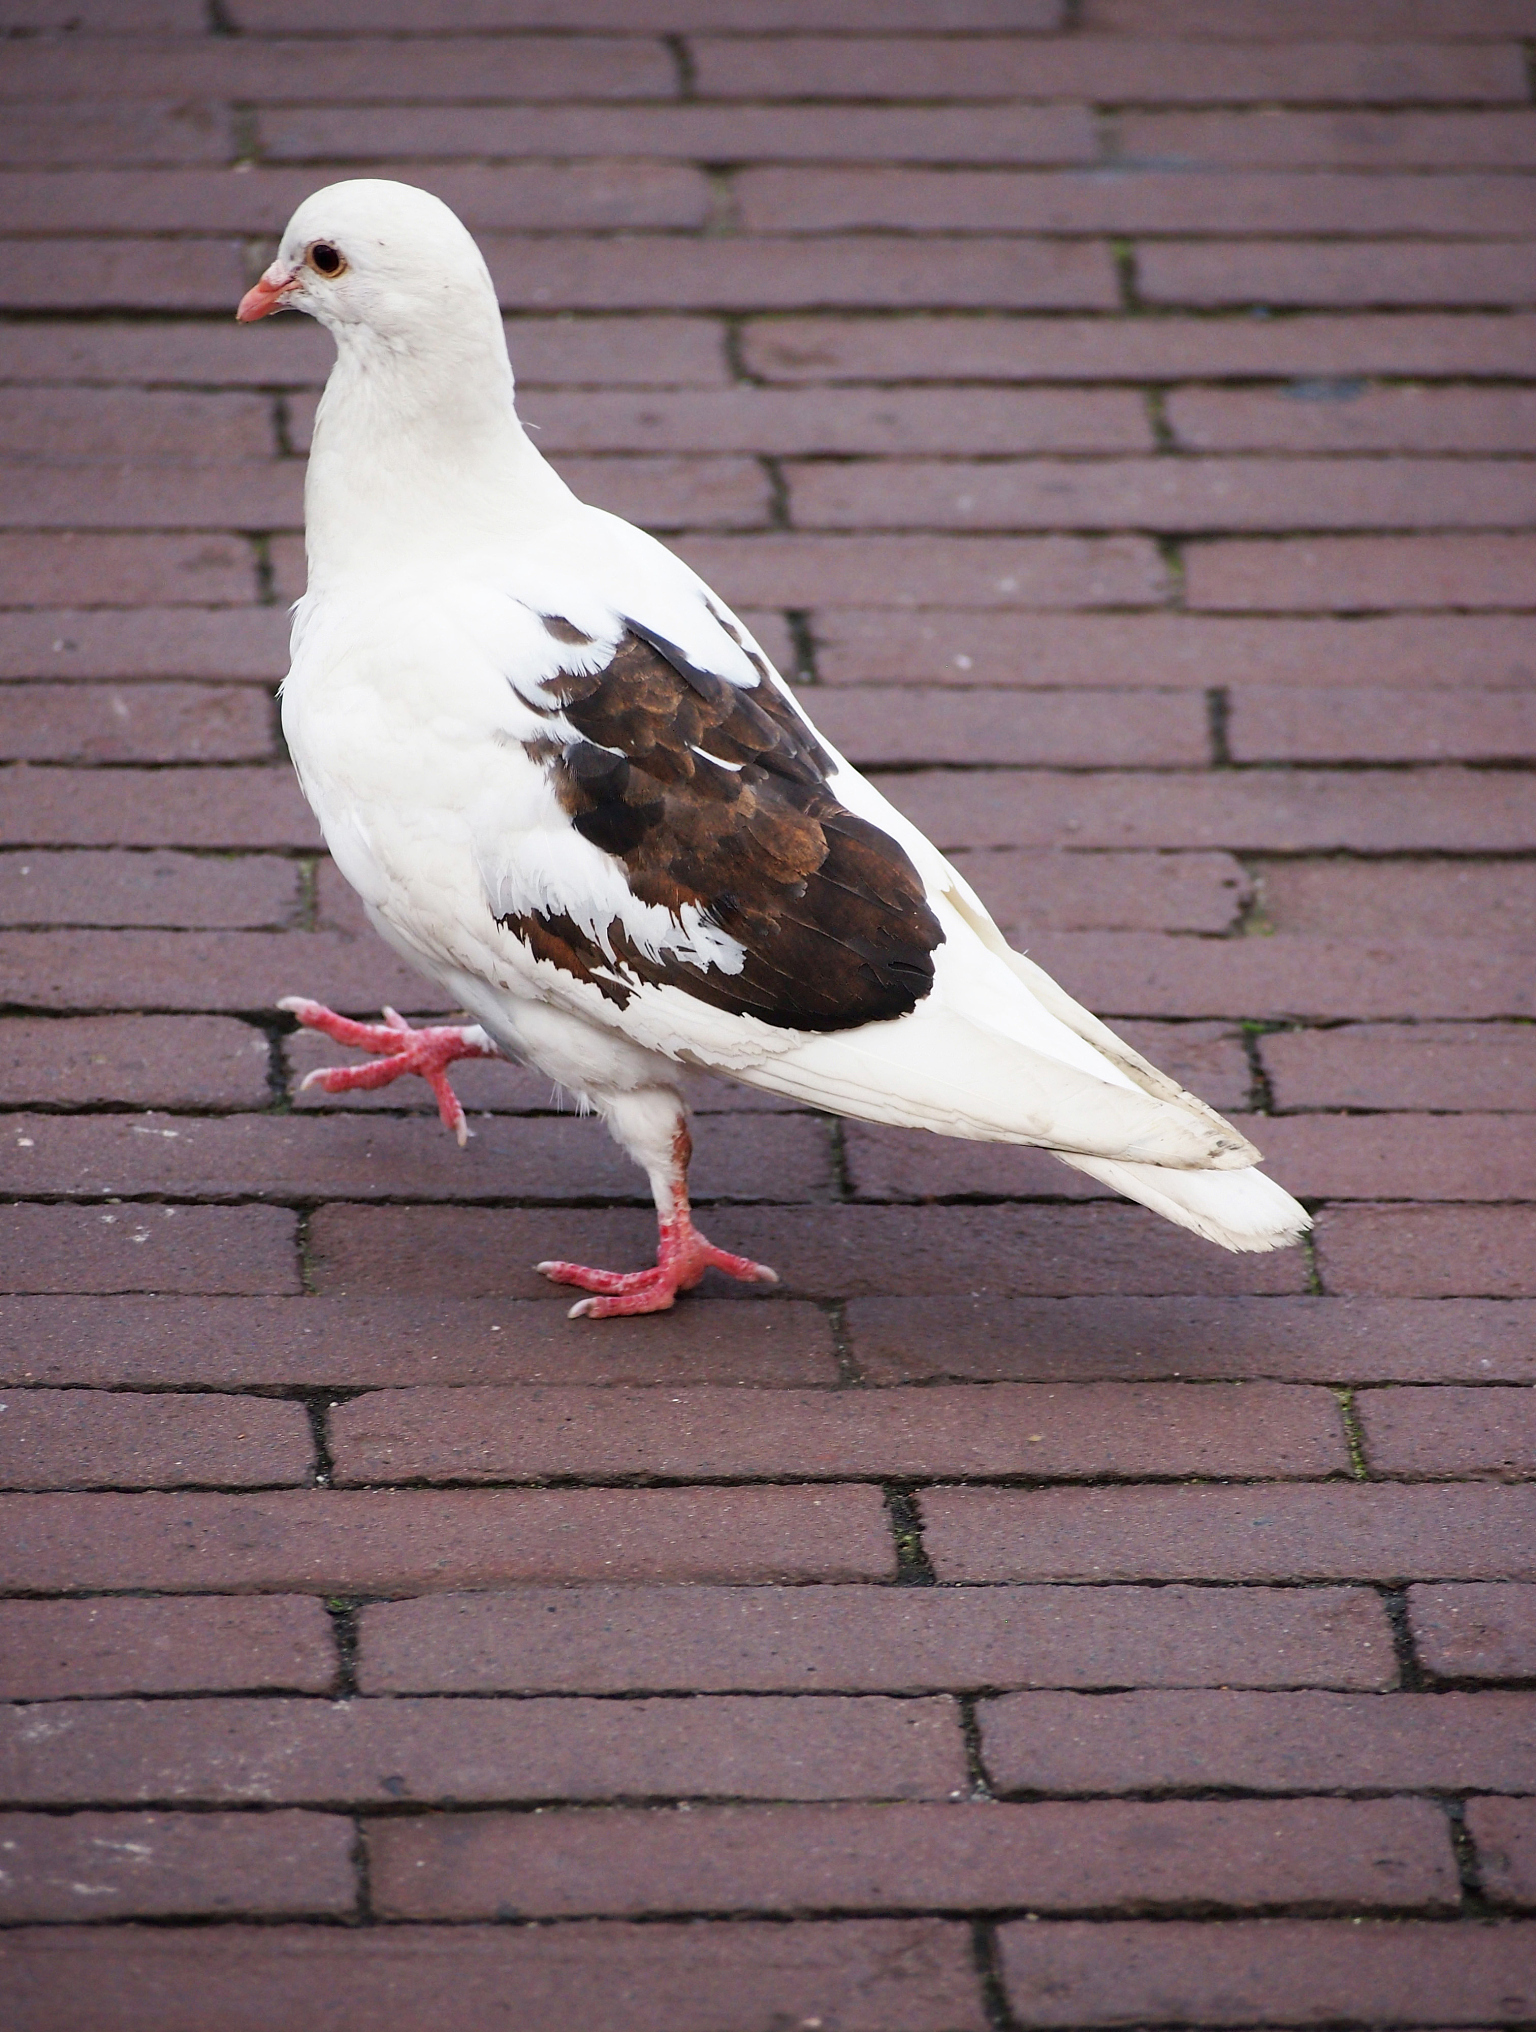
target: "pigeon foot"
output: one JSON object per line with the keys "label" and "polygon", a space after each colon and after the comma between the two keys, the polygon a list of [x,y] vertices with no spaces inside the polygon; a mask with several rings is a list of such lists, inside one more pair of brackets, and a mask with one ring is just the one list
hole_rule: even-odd
{"label": "pigeon foot", "polygon": [[276,1005],[295,1016],[301,1025],[320,1031],[337,1042],[376,1055],[372,1064],[318,1068],[305,1076],[300,1090],[316,1086],[329,1093],[379,1088],[409,1073],[425,1077],[437,1100],[440,1117],[463,1148],[469,1135],[464,1111],[447,1078],[446,1068],[457,1059],[497,1057],[500,1053],[479,1025],[414,1027],[394,1010],[385,1007],[381,1024],[363,1024],[341,1016],[324,1005],[302,997],[286,997]]}
{"label": "pigeon foot", "polygon": [[679,1292],[694,1289],[709,1267],[742,1281],[772,1284],[778,1282],[777,1273],[767,1266],[719,1249],[701,1235],[685,1212],[680,1218],[659,1223],[658,1260],[652,1269],[631,1273],[610,1272],[564,1261],[543,1261],[535,1267],[553,1282],[576,1286],[598,1295],[576,1302],[567,1316],[598,1318],[642,1314],[671,1309]]}

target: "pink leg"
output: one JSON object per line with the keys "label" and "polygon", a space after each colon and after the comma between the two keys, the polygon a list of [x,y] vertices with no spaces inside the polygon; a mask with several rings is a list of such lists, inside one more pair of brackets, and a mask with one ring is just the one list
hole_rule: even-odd
{"label": "pink leg", "polygon": [[678,1293],[696,1288],[709,1267],[743,1281],[773,1284],[780,1280],[770,1267],[716,1248],[693,1226],[687,1193],[687,1172],[692,1146],[686,1127],[679,1127],[674,1145],[670,1205],[664,1210],[658,1206],[658,1250],[655,1268],[631,1273],[608,1272],[565,1261],[543,1261],[535,1267],[553,1282],[576,1286],[598,1295],[576,1302],[568,1316],[598,1318],[656,1312],[672,1308]]}
{"label": "pink leg", "polygon": [[385,1008],[381,1024],[364,1024],[348,1019],[305,997],[288,997],[278,1004],[306,1027],[315,1028],[339,1043],[375,1054],[375,1063],[315,1069],[305,1076],[301,1088],[317,1086],[330,1093],[382,1087],[409,1073],[425,1077],[437,1100],[440,1116],[463,1147],[469,1134],[462,1106],[447,1080],[446,1067],[460,1058],[494,1058],[501,1054],[479,1026],[430,1026],[416,1030],[393,1009]]}

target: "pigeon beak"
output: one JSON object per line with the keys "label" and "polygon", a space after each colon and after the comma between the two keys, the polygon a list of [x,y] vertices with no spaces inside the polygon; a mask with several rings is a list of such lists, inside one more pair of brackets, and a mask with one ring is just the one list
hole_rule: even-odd
{"label": "pigeon beak", "polygon": [[299,281],[298,274],[281,270],[274,264],[242,298],[236,313],[237,322],[253,322],[285,307],[285,299]]}

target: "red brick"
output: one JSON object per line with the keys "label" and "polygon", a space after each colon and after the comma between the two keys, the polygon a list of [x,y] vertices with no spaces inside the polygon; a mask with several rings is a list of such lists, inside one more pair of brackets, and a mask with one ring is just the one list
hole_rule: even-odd
{"label": "red brick", "polygon": [[1130,388],[1081,391],[1013,388],[777,388],[744,383],[725,389],[637,392],[599,387],[568,394],[538,387],[520,397],[519,412],[538,432],[543,451],[682,451],[787,454],[880,454],[1151,450],[1151,431],[1143,398]]}
{"label": "red brick", "polygon": [[457,1295],[452,1300],[267,1298],[26,1298],[0,1301],[0,1364],[7,1382],[154,1388],[366,1388],[438,1383],[556,1382],[566,1384],[749,1383],[757,1387],[806,1386],[837,1380],[826,1317],[813,1305],[791,1302],[752,1307],[698,1298],[649,1329],[600,1336],[553,1305],[470,1300]]}
{"label": "red brick", "polygon": [[1336,1403],[1326,1392],[1269,1385],[1208,1386],[1088,1384],[857,1392],[730,1391],[418,1390],[374,1393],[348,1401],[330,1416],[331,1445],[337,1483],[524,1481],[576,1476],[692,1479],[845,1477],[907,1478],[1029,1475],[1041,1479],[1144,1475],[1322,1476],[1349,1469]]}
{"label": "red brick", "polygon": [[1528,1474],[1536,1460],[1536,1394],[1527,1388],[1444,1388],[1367,1390],[1354,1399],[1364,1438],[1366,1463],[1373,1473],[1414,1477]]}
{"label": "red brick", "polygon": [[294,1215],[276,1208],[173,1207],[122,1205],[100,1208],[30,1205],[0,1206],[0,1256],[9,1266],[2,1276],[11,1292],[82,1292],[285,1293],[299,1290]]}
{"label": "red brick", "polygon": [[[616,1807],[603,1814],[473,1814],[374,1821],[367,1832],[371,1890],[376,1909],[387,1918],[563,1917],[705,1911],[1035,1906],[1050,1911],[1208,1903],[1235,1909],[1314,1901],[1365,1909],[1385,1904],[1434,1909],[1455,1904],[1458,1880],[1443,1818],[1431,1802],[1287,1802],[1065,1803],[707,1808],[687,1816]],[[1156,1855],[1156,1877],[1145,1877],[1147,1856]]]}
{"label": "red brick", "polygon": [[[729,0],[695,0],[687,18],[690,28],[738,31],[902,31],[923,23],[927,9],[918,0]],[[432,25],[503,34],[510,30],[558,25],[564,29],[620,29],[630,33],[674,30],[679,19],[674,0],[515,0],[454,0],[444,14],[434,15]],[[240,0],[239,21],[246,32],[264,34],[289,25],[295,33],[422,32],[416,0],[352,0],[339,12],[324,0]],[[953,30],[1045,30],[1060,25],[1061,0],[954,0],[948,19]]]}
{"label": "red brick", "polygon": [[1477,1850],[1479,1873],[1486,1895],[1494,1905],[1529,1909],[1536,1906],[1536,1801],[1486,1798],[1467,1802],[1467,1827]]}
{"label": "red brick", "polygon": [[[468,1157],[433,1114],[399,1120],[344,1112],[333,1115],[240,1115],[196,1120],[180,1117],[14,1115],[0,1141],[0,1193],[94,1197],[106,1192],[193,1198],[353,1199],[595,1201],[649,1199],[645,1177],[593,1122],[569,1117],[479,1119]],[[831,1152],[824,1124],[812,1116],[766,1113],[702,1118],[696,1125],[695,1201],[829,1198],[832,1187]]]}
{"label": "red brick", "polygon": [[1524,376],[1529,369],[1530,316],[1428,315],[1298,316],[1275,321],[1163,317],[1153,320],[992,318],[936,315],[895,318],[788,317],[747,324],[743,345],[746,366],[769,381],[1099,381],[1275,376],[1458,375]]}
{"label": "red brick", "polygon": [[985,2023],[968,1927],[929,1919],[835,1923],[636,1925],[591,1923],[557,1927],[463,1927],[353,1930],[335,1927],[104,1930],[54,1927],[10,1931],[0,1942],[0,1973],[37,2032],[79,2032],[106,1994],[153,2032],[204,2032],[211,2021],[227,2032],[264,2032],[326,2012],[338,2022],[389,2026],[392,2032],[440,2032],[449,1995],[456,2015],[482,2032],[560,2032],[577,2022],[588,2032],[755,2032],[775,2018],[791,2026],[817,2015],[849,2032],[983,2032]]}
{"label": "red brick", "polygon": [[1301,306],[1527,305],[1536,293],[1536,267],[1530,242],[1512,239],[1473,244],[1403,238],[1359,244],[1336,240],[1306,244],[1282,240],[1143,241],[1135,250],[1137,291],[1148,304],[1208,307],[1238,304]]}
{"label": "red brick", "polygon": [[8,10],[7,26],[9,34],[47,34],[127,36],[141,34],[199,34],[205,30],[205,22],[190,0],[129,0],[129,4],[119,4],[119,0],[54,0],[21,0]]}
{"label": "red brick", "polygon": [[[1260,869],[1259,892],[1266,920],[1281,931],[1310,936],[1453,938],[1473,929],[1513,950],[1528,949],[1536,935],[1536,880],[1522,864],[1445,861],[1331,861],[1312,863],[1298,860],[1263,863]],[[1509,1105],[1496,1099],[1489,1106]]]}
{"label": "red brick", "polygon": [[1358,380],[1319,381],[1270,390],[1178,389],[1166,401],[1169,426],[1184,448],[1199,451],[1371,452],[1376,451],[1509,453],[1536,449],[1536,390],[1405,384],[1374,388]]}
{"label": "red brick", "polygon": [[5,241],[0,306],[9,311],[79,312],[103,309],[219,311],[238,301],[246,281],[240,243],[233,239],[129,239],[104,238],[16,239]]}
{"label": "red brick", "polygon": [[361,1615],[360,1675],[368,1693],[740,1691],[929,1691],[1020,1686],[1221,1685],[1321,1685],[1371,1691],[1396,1683],[1390,1632],[1377,1596],[1362,1589],[1055,1588],[693,1588],[516,1589],[367,1605]]}
{"label": "red brick", "polygon": [[1496,615],[1379,616],[1355,619],[1230,619],[1222,616],[1163,613],[1132,615],[1032,615],[1026,624],[1013,614],[944,609],[908,613],[833,607],[813,616],[818,676],[827,684],[914,683],[962,686],[1058,683],[1075,687],[1192,686],[1203,690],[1240,676],[1245,682],[1303,687],[1354,684],[1407,689],[1459,684],[1496,687],[1526,683],[1536,671],[1529,654],[1529,628],[1521,617]]}
{"label": "red brick", "polygon": [[[209,857],[163,852],[122,854],[100,851],[60,852],[28,849],[0,854],[0,923],[19,926],[107,925],[176,928],[250,928],[281,925],[299,916],[301,868],[276,856]],[[60,1043],[66,1034],[55,1028],[50,1034]]]}
{"label": "red brick", "polygon": [[321,845],[319,829],[289,768],[222,768],[214,780],[197,772],[115,770],[84,775],[63,769],[15,769],[5,772],[0,822],[6,845],[141,847],[166,845],[217,849],[296,848],[314,851]]}
{"label": "red brick", "polygon": [[1359,1116],[1348,1114],[1332,1116],[1249,1117],[1242,1126],[1263,1146],[1266,1164],[1299,1196],[1310,1199],[1501,1201],[1528,1195],[1530,1125],[1518,1116],[1486,1115],[1440,1116],[1427,1120],[1421,1114]]}
{"label": "red brick", "polygon": [[980,1704],[979,1712],[985,1766],[999,1790],[1038,1793],[1164,1792],[1177,1789],[1281,1792],[1521,1789],[1536,1781],[1532,1696],[1525,1694],[1373,1694],[1365,1698],[1325,1691],[1221,1692],[1020,1693]]}
{"label": "red brick", "polygon": [[272,699],[256,687],[151,684],[108,686],[73,684],[8,684],[0,694],[4,709],[4,733],[0,737],[0,759],[86,763],[258,760],[273,754],[275,726]]}
{"label": "red brick", "polygon": [[[1233,1258],[1128,1206],[875,1208],[861,1207],[715,1209],[707,1229],[721,1247],[752,1251],[776,1267],[789,1293],[829,1297],[875,1293],[1026,1293],[1295,1292],[1305,1288],[1306,1265],[1299,1252]],[[312,1223],[313,1272],[319,1291],[336,1294],[563,1296],[530,1268],[557,1250],[576,1259],[620,1267],[652,1259],[655,1228],[649,1213],[331,1206],[319,1210]]]}
{"label": "red brick", "polygon": [[1199,177],[1121,159],[1112,177],[1097,167],[1047,173],[879,168],[745,170],[735,181],[743,227],[756,232],[923,231],[927,232],[1228,233],[1365,237],[1406,232],[1508,237],[1531,230],[1536,213],[1527,182],[1521,175],[1335,175],[1325,172]]}
{"label": "red brick", "polygon": [[259,395],[239,393],[200,393],[120,387],[50,387],[8,391],[0,399],[0,452],[6,459],[50,465],[122,461],[180,467],[271,459],[277,450],[271,402]]}
{"label": "red brick", "polygon": [[1242,852],[1520,852],[1528,829],[1524,781],[1512,775],[1445,768],[1419,774],[1390,771],[1205,772],[1057,777],[985,771],[910,773],[891,781],[887,793],[942,848],[1050,846],[1120,849],[1225,849]]}
{"label": "red brick", "polygon": [[253,601],[256,593],[255,570],[251,548],[239,537],[216,535],[71,534],[0,531],[0,601],[9,606],[53,605],[70,602],[102,606],[139,605],[148,602],[211,604]]}
{"label": "red brick", "polygon": [[350,1851],[354,1829],[346,1818],[305,1813],[184,1815],[83,1812],[68,1816],[0,1813],[0,1845],[6,1852],[6,1873],[0,1880],[0,1913],[8,1923],[181,1915],[263,1914],[274,1917],[350,1913],[358,1897]]}
{"label": "red brick", "polygon": [[1473,1579],[1510,1577],[1528,1568],[1536,1542],[1536,1488],[1472,1486],[1417,1487],[1355,1484],[1318,1486],[1053,1489],[1038,1490],[930,1489],[921,1496],[926,1545],[940,1581],[1173,1579],[1276,1580],[1394,1579],[1405,1575]]}
{"label": "red brick", "polygon": [[790,517],[797,528],[925,528],[946,529],[1131,528],[1175,531],[1517,526],[1531,520],[1536,501],[1527,469],[1511,460],[1294,460],[1268,459],[1005,461],[898,461],[788,465]]}
{"label": "red brick", "polygon": [[7,165],[156,164],[225,163],[233,152],[227,111],[221,106],[189,99],[181,101],[102,102],[78,104],[69,118],[61,118],[58,104],[10,105],[6,117],[6,130],[0,150]]}
{"label": "red brick", "polygon": [[1082,1922],[1005,1925],[1000,1934],[1006,1990],[1015,2014],[1032,2026],[1084,2028],[1165,2020],[1222,2027],[1312,2023],[1346,2014],[1351,2021],[1451,2026],[1508,2020],[1536,2000],[1536,1928],[1521,1925],[1461,1926],[1286,1919],[1215,1926],[1195,1922],[1098,1924]]}
{"label": "red brick", "polygon": [[0,1698],[24,1702],[143,1693],[274,1691],[329,1692],[337,1672],[332,1626],[321,1603],[311,1598],[272,1596],[247,1600],[218,1596],[199,1598],[137,1598],[0,1602]]}
{"label": "red brick", "polygon": [[380,942],[323,933],[129,931],[0,933],[0,962],[11,980],[13,1003],[41,1011],[87,1007],[272,1012],[280,995],[302,992],[365,1016],[375,1016],[382,1003],[410,1006],[432,991]]}
{"label": "red brick", "polygon": [[1460,1586],[1414,1586],[1408,1590],[1408,1612],[1415,1649],[1427,1669],[1444,1680],[1536,1678],[1536,1589],[1528,1585],[1491,1583]]}
{"label": "red brick", "polygon": [[561,475],[581,500],[653,530],[764,527],[774,518],[768,478],[758,461],[742,458],[697,459],[652,457],[600,458],[561,457],[555,462]]}
{"label": "red brick", "polygon": [[[231,528],[296,529],[302,525],[302,466],[294,459],[218,467],[124,466],[0,466],[0,524],[25,531],[61,531],[170,529],[224,532]],[[88,598],[73,587],[59,597]]]}
{"label": "red brick", "polygon": [[1536,1216],[1528,1206],[1451,1206],[1437,1207],[1364,1206],[1326,1211],[1319,1224],[1318,1258],[1325,1288],[1339,1294],[1518,1297],[1536,1293]]}
{"label": "red brick", "polygon": [[0,1498],[7,1525],[7,1586],[61,1592],[148,1590],[195,1592],[211,1590],[381,1594],[523,1581],[676,1580],[802,1581],[890,1578],[895,1559],[878,1488],[619,1489],[343,1492],[324,1490],[243,1495],[18,1495]]}
{"label": "red brick", "polygon": [[286,668],[290,616],[274,608],[203,609],[151,608],[137,611],[34,610],[0,613],[0,675],[7,677],[191,677],[238,681],[259,677],[275,682]]}
{"label": "red brick", "polygon": [[1294,0],[1281,15],[1259,0],[1144,0],[1089,0],[1087,19],[1090,27],[1136,34],[1174,30],[1189,36],[1286,41],[1298,37],[1353,40],[1388,38],[1455,40],[1510,37],[1528,34],[1536,21],[1529,0],[1357,0],[1343,13],[1326,0]]}
{"label": "red brick", "polygon": [[[217,1018],[135,1017],[116,1018],[6,1019],[0,1022],[0,1099],[10,1105],[86,1105],[108,1101],[140,1106],[261,1106],[269,1100],[267,1039],[243,1025]],[[28,1133],[21,1125],[12,1125],[11,1141]]]}
{"label": "red brick", "polygon": [[999,765],[1121,767],[1200,766],[1208,757],[1209,739],[1203,700],[1190,693],[1172,698],[1150,691],[1080,695],[1069,692],[956,691],[866,687],[834,691],[806,700],[823,732],[859,767],[887,767],[918,763],[965,763],[981,758]]}
{"label": "red brick", "polygon": [[1536,165],[1536,120],[1528,111],[1426,112],[1296,112],[1266,108],[1257,112],[1167,113],[1124,111],[1115,123],[1119,158],[1161,167],[1287,170],[1315,167],[1339,169],[1497,168]]}
{"label": "red brick", "polygon": [[1100,102],[1197,104],[1215,102],[1357,103],[1524,102],[1527,92],[1516,48],[1329,43],[1206,47],[1193,60],[1186,44],[1160,27],[1161,40],[1124,41],[1090,34],[1056,40],[883,34],[879,39],[732,35],[729,39],[691,38],[700,91],[719,97],[936,98],[1085,98]]}
{"label": "red brick", "polygon": [[1261,1378],[1326,1382],[1458,1382],[1473,1374],[1485,1381],[1536,1381],[1536,1346],[1530,1339],[1529,1307],[1517,1302],[1269,1298],[1261,1304],[1242,1298],[1061,1299],[877,1298],[853,1300],[847,1315],[854,1359],[866,1381],[881,1384],[949,1379],[1051,1381]]}
{"label": "red brick", "polygon": [[1339,1029],[1273,1034],[1260,1039],[1261,1053],[1277,1105],[1286,1108],[1512,1109],[1536,1111],[1536,1037],[1527,1026],[1413,1025],[1409,1026],[1358,1024]]}
{"label": "red brick", "polygon": [[[1229,930],[1253,891],[1242,866],[1226,855],[1189,853],[1177,855],[1002,852],[958,853],[952,858],[962,875],[976,888],[1007,939],[1024,950],[1036,928],[1167,930],[1218,932]],[[1229,1053],[1201,1054],[1208,1078],[1220,1059],[1224,1074]],[[1241,1106],[1249,1088],[1245,1066],[1242,1079],[1229,1106]],[[1164,1046],[1196,1042],[1167,1033]],[[827,717],[818,698],[818,719]]]}
{"label": "red brick", "polygon": [[946,1699],[837,1698],[797,1692],[796,1698],[692,1698],[619,1703],[608,1700],[294,1700],[102,1701],[54,1707],[46,1735],[28,1710],[10,1711],[4,1760],[4,1796],[20,1804],[65,1804],[78,1799],[116,1803],[310,1804],[479,1803],[625,1798],[942,1799],[965,1790],[965,1755],[956,1708]]}
{"label": "red brick", "polygon": [[1193,605],[1228,610],[1307,608],[1354,610],[1416,606],[1521,607],[1536,603],[1536,546],[1525,536],[1490,534],[1479,536],[1313,537],[1287,542],[1251,541],[1193,546],[1188,557],[1188,597]]}
{"label": "red brick", "polygon": [[260,1486],[309,1482],[313,1469],[313,1443],[304,1406],[254,1397],[167,1395],[93,1391],[11,1390],[0,1409],[0,1488],[37,1490],[97,1487],[139,1488],[190,1485]]}
{"label": "red brick", "polygon": [[[436,104],[407,107],[391,113],[389,139],[392,159],[428,158],[435,164],[457,157],[589,157],[600,131],[602,154],[632,160],[603,165],[606,175],[647,174],[646,157],[696,162],[786,160],[1089,163],[1096,153],[1091,121],[1084,106],[818,108],[811,106],[740,107],[702,104],[604,109],[596,130],[592,111],[583,106],[484,105],[460,108]],[[260,146],[266,160],[373,161],[379,154],[378,118],[367,109],[329,106],[266,108],[259,115]],[[539,223],[498,206],[498,223],[525,228]]]}
{"label": "red brick", "polygon": [[999,608],[1158,604],[1164,595],[1163,569],[1154,549],[1143,537],[1051,537],[1021,538],[771,534],[752,538],[700,537],[678,547],[688,563],[734,605],[806,607],[856,595],[902,607],[959,599],[973,606]]}
{"label": "red brick", "polygon": [[1297,694],[1283,688],[1240,688],[1231,693],[1228,738],[1231,755],[1238,761],[1413,761],[1526,759],[1536,752],[1536,696],[1511,692],[1428,692],[1407,694],[1368,689],[1344,689]]}

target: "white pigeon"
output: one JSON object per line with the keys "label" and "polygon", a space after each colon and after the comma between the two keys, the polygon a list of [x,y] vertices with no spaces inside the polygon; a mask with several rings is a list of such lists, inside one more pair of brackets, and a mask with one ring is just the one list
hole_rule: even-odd
{"label": "white pigeon", "polygon": [[332,855],[384,939],[478,1022],[415,1030],[389,1010],[382,1025],[352,1024],[306,999],[284,1002],[303,1022],[380,1056],[318,1075],[329,1091],[425,1074],[462,1142],[465,1122],[445,1072],[456,1057],[503,1055],[535,1067],[603,1116],[613,1137],[649,1175],[660,1226],[656,1267],[629,1274],[544,1262],[547,1277],[594,1293],[571,1310],[593,1316],[663,1310],[713,1267],[747,1281],[776,1282],[774,1271],[712,1247],[689,1218],[687,1069],[702,1068],[837,1114],[965,1138],[1035,1145],[1205,1238],[1237,1251],[1291,1244],[1310,1226],[1304,1208],[1254,1167],[1259,1153],[1237,1130],[1141,1057],[1005,941],[973,891],[923,835],[829,746],[739,621],[688,567],[648,534],[575,498],[520,426],[496,295],[479,249],[454,213],[421,189],[365,178],[319,190],[291,218],[276,259],[238,307],[242,322],[288,306],[320,319],[339,349],[317,417],[305,491],[309,588],[297,607],[281,710],[287,743]]}

